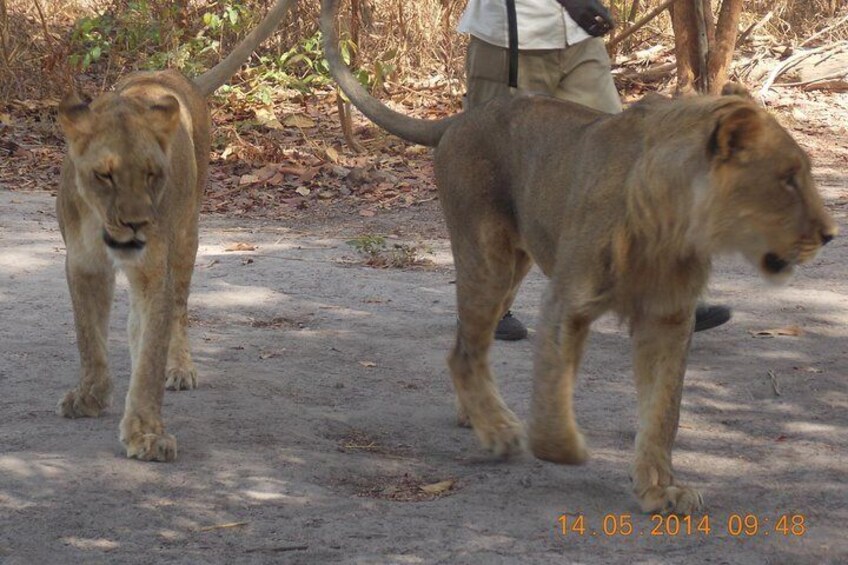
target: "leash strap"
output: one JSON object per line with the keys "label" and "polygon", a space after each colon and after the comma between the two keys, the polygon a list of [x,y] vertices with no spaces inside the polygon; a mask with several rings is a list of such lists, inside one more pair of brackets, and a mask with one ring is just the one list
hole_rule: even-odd
{"label": "leash strap", "polygon": [[515,0],[506,0],[507,10],[508,30],[509,52],[509,74],[508,83],[511,88],[517,88],[518,64],[518,30]]}

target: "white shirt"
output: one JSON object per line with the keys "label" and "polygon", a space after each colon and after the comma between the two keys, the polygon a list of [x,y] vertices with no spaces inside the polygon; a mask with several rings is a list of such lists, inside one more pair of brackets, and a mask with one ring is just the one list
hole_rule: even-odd
{"label": "white shirt", "polygon": [[[568,14],[564,8],[555,0],[515,0],[517,19],[519,49],[560,49],[591,37]],[[484,41],[502,47],[508,47],[508,30],[506,0],[469,0],[458,26],[458,32],[468,33]]]}

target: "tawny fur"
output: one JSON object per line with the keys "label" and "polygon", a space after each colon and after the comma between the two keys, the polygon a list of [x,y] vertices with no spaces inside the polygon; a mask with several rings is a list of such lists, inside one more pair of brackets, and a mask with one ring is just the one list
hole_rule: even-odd
{"label": "tawny fur", "polygon": [[460,422],[469,422],[485,447],[501,455],[520,451],[525,437],[521,423],[505,404],[490,371],[487,356],[497,322],[509,306],[533,261],[549,279],[538,326],[529,441],[533,453],[541,459],[570,464],[585,462],[589,452],[576,421],[572,400],[581,357],[592,321],[610,310],[629,324],[632,335],[639,418],[632,475],[634,492],[644,512],[690,513],[703,505],[698,491],[675,483],[671,459],[696,302],[706,283],[714,254],[739,251],[768,278],[784,281],[795,265],[809,260],[837,232],[812,179],[808,157],[776,121],[734,87],[725,96],[671,100],[652,95],[619,115],[608,115],[571,103],[533,95],[499,99],[466,113],[436,122],[411,119],[390,110],[363,91],[339,58],[332,19],[338,0],[324,0],[322,23],[330,69],[353,103],[380,126],[407,139],[435,146],[436,178],[456,266],[458,325],[456,343],[448,359],[460,409]]}
{"label": "tawny fur", "polygon": [[119,82],[114,92],[105,93],[89,105],[71,95],[60,107],[59,122],[68,142],[57,200],[59,225],[67,248],[66,271],[73,307],[81,365],[80,383],[60,400],[57,412],[66,417],[98,416],[110,405],[112,385],[107,360],[107,336],[116,269],[123,269],[129,281],[131,304],[128,327],[132,373],[119,435],[128,456],[145,460],[172,461],[177,453],[175,438],[164,431],[161,410],[165,387],[177,390],[195,388],[197,379],[187,337],[187,302],[198,242],[198,215],[207,176],[211,123],[205,98],[226,81],[277,26],[294,0],[279,0],[255,29],[223,62],[193,81],[174,71],[133,74]]}

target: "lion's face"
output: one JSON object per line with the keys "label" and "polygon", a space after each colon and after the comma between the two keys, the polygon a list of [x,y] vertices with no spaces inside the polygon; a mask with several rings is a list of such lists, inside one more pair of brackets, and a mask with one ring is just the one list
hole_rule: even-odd
{"label": "lion's face", "polygon": [[106,95],[90,106],[77,101],[65,102],[60,109],[60,123],[69,143],[70,155],[75,167],[77,188],[83,199],[102,224],[103,241],[112,256],[122,260],[138,260],[144,251],[151,231],[155,229],[161,200],[166,181],[169,145],[179,119],[179,104],[171,95],[154,102],[115,95]]}
{"label": "lion's face", "polygon": [[718,183],[718,200],[713,220],[725,248],[740,251],[767,279],[779,282],[787,279],[795,266],[814,258],[820,248],[836,235],[837,228],[824,206],[812,176],[808,157],[776,120],[752,104],[743,104],[720,119],[710,145],[713,162],[713,177]]}

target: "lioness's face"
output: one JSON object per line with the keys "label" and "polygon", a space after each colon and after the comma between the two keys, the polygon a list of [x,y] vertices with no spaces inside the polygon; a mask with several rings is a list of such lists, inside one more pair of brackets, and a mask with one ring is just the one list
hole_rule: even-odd
{"label": "lioness's face", "polygon": [[75,165],[76,185],[83,199],[102,224],[102,238],[112,257],[123,260],[136,260],[140,258],[151,235],[157,228],[158,207],[161,201],[168,171],[168,148],[178,115],[178,107],[175,99],[158,101],[154,104],[141,100],[110,95],[106,95],[90,106],[82,104],[60,108],[60,122],[70,145],[70,157]]}
{"label": "lioness's face", "polygon": [[[808,156],[777,122],[763,111],[746,109],[741,117],[730,115],[724,124],[719,123],[715,145],[714,178],[718,181],[720,204],[717,208],[718,216],[713,220],[720,226],[727,246],[741,252],[767,279],[780,282],[789,278],[795,265],[811,260],[837,233],[836,226],[824,205],[812,176]],[[725,131],[722,139],[722,126],[734,131]]]}

